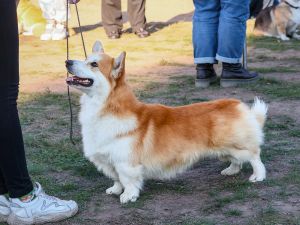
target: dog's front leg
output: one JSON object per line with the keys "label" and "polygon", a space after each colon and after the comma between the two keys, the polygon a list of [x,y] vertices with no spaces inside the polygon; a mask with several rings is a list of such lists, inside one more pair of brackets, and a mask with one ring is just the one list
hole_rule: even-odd
{"label": "dog's front leg", "polygon": [[94,163],[98,170],[98,171],[103,172],[103,174],[112,179],[113,179],[114,183],[114,185],[106,190],[107,195],[108,194],[112,194],[119,195],[122,193],[123,189],[123,187],[119,180],[119,177],[114,167],[106,162],[100,157],[94,156],[90,157],[89,156],[89,160]]}
{"label": "dog's front leg", "polygon": [[284,23],[280,23],[278,24],[277,25],[277,29],[279,36],[281,40],[286,41],[291,40],[287,37],[286,33],[287,35],[286,30],[286,24]]}
{"label": "dog's front leg", "polygon": [[123,189],[123,187],[119,180],[118,174],[117,173],[114,168],[110,165],[105,164],[103,165],[102,166],[102,170],[105,175],[113,179],[114,181],[114,185],[106,190],[106,194],[112,195],[110,194],[119,195],[122,193]]}
{"label": "dog's front leg", "polygon": [[119,178],[124,188],[124,192],[120,195],[120,202],[123,203],[131,202],[135,202],[139,196],[140,191],[143,185],[143,176],[142,167],[141,165],[135,166],[133,166],[128,163],[123,162],[125,163],[120,163],[116,165],[115,166],[117,172],[119,176]]}

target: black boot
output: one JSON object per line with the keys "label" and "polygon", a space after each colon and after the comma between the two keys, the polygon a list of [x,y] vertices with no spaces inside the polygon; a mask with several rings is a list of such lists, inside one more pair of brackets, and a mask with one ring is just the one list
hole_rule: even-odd
{"label": "black boot", "polygon": [[205,88],[209,86],[210,84],[211,83],[217,80],[217,76],[214,69],[213,64],[197,64],[196,68],[197,74],[196,72],[196,77],[195,86],[198,87]]}
{"label": "black boot", "polygon": [[247,70],[243,68],[242,64],[239,63],[235,64],[227,63],[223,63],[223,67],[221,77],[221,86],[224,87],[230,87],[237,86],[237,85],[251,82],[255,81],[259,79],[259,77],[258,73],[254,72],[250,72]]}

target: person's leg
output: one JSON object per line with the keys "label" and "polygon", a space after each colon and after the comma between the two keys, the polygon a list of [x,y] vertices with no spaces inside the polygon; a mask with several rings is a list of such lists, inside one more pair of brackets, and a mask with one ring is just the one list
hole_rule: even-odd
{"label": "person's leg", "polygon": [[196,80],[196,87],[207,87],[212,82],[216,80],[216,74],[213,68],[213,64],[217,62],[215,58],[216,56],[218,40],[219,13],[220,9],[220,4],[219,0],[194,0],[195,11],[193,18],[193,36],[194,58],[194,63],[197,64],[196,69],[197,73]]}
{"label": "person's leg", "polygon": [[219,0],[194,0],[195,10],[193,18],[193,36],[194,58],[194,64],[205,63],[216,63],[216,58],[215,60],[218,44],[218,35],[219,17],[220,5]]}
{"label": "person's leg", "polygon": [[246,33],[246,22],[249,17],[249,8],[250,0],[238,0],[240,1],[232,0],[221,0],[221,9],[219,26],[218,31],[219,36],[218,37],[218,47],[217,54],[216,58],[222,62],[231,63],[240,63],[243,51],[245,41]]}
{"label": "person's leg", "polygon": [[0,195],[3,195],[8,193],[8,190],[6,186],[4,178],[0,169]]}
{"label": "person's leg", "polygon": [[[0,145],[0,170],[2,173],[5,186],[8,191],[11,203],[7,204],[8,201],[5,196],[0,195],[0,220],[12,224],[34,224],[58,221],[72,216],[76,214],[78,210],[77,204],[73,201],[64,201],[57,198],[50,197],[46,195],[39,184],[33,187],[32,183],[28,174],[25,157],[23,141],[16,103],[18,95],[19,71],[19,50],[16,8],[16,2],[9,0],[2,0],[0,3],[0,13],[2,17],[0,21],[0,28],[2,32],[0,34],[0,43],[1,47],[0,56]],[[46,205],[49,207],[44,207]]]}
{"label": "person's leg", "polygon": [[146,0],[128,0],[128,18],[134,33],[141,37],[141,38],[149,36],[149,33],[145,30],[146,26],[145,7]]}
{"label": "person's leg", "polygon": [[[53,4],[55,11],[55,15],[54,17],[56,24],[55,28],[52,35],[52,40],[62,40],[66,38],[67,37],[66,28],[66,9],[67,11],[66,1],[58,0],[53,0]],[[69,11],[68,18],[69,20],[70,16],[70,9]]]}
{"label": "person's leg", "polygon": [[7,188],[9,192],[10,197],[15,198],[20,197],[27,194],[33,190],[33,186],[28,173],[26,163],[23,141],[17,108],[18,86],[19,81],[18,42],[18,36],[16,10],[16,5],[15,1],[8,0],[0,1],[0,13],[3,17],[0,21],[0,28],[3,32],[0,33],[0,42],[1,46],[0,59],[0,138],[0,168]]}
{"label": "person's leg", "polygon": [[223,68],[221,76],[221,86],[226,87],[233,86],[249,82],[256,81],[259,77],[257,73],[251,73],[242,67],[241,60],[242,62],[242,56],[246,35],[246,22],[249,17],[250,5],[250,0],[242,0],[238,1],[234,0],[221,0],[221,6],[220,19],[218,31],[218,48],[217,52],[216,59],[223,63]]}
{"label": "person's leg", "polygon": [[43,16],[47,21],[46,28],[45,26],[45,31],[42,35],[41,33],[40,39],[44,41],[50,40],[52,39],[52,35],[55,27],[55,18],[54,20],[55,15],[55,11],[53,8],[52,0],[39,0],[39,5],[43,14]]}
{"label": "person's leg", "polygon": [[122,17],[121,4],[121,0],[102,0],[102,23],[107,34],[109,38],[119,38],[122,30],[123,24]]}

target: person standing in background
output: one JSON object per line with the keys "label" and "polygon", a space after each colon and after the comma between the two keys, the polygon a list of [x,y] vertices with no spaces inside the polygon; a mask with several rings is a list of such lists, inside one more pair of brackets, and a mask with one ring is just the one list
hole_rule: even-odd
{"label": "person standing in background", "polygon": [[[121,0],[102,0],[102,22],[108,38],[112,39],[116,39],[120,38],[122,31],[123,26],[121,6]],[[128,0],[128,10],[127,10],[129,22],[130,22],[133,31],[139,38],[144,38],[149,36],[149,32],[145,30],[146,26],[145,7],[146,0]]]}
{"label": "person standing in background", "polygon": [[47,21],[45,32],[40,37],[40,39],[45,41],[48,40],[62,40],[66,38],[67,37],[66,26],[66,1],[64,0],[39,0],[39,4],[42,11],[44,17]]}
{"label": "person standing in background", "polygon": [[195,11],[193,18],[193,36],[194,58],[194,62],[196,65],[196,86],[201,87],[207,87],[218,78],[217,77],[213,65],[220,61],[221,61],[223,65],[221,77],[221,86],[226,87],[256,81],[259,77],[257,73],[251,73],[242,67],[241,61],[246,35],[246,22],[249,17],[249,8],[250,0],[194,0]]}

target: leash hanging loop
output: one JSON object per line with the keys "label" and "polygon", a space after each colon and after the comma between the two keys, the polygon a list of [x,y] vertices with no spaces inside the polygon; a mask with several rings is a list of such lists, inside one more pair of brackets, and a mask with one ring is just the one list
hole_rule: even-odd
{"label": "leash hanging loop", "polygon": [[[67,34],[66,41],[67,53],[66,57],[68,61],[69,59],[69,26],[68,22],[69,16],[69,6],[70,4],[74,4],[75,6],[78,24],[82,42],[85,58],[87,58],[87,56],[85,44],[82,29],[79,14],[77,4],[80,1],[78,0],[66,0],[66,30]],[[67,90],[69,106],[70,116],[70,135],[69,133],[71,143],[74,145],[76,145],[76,144],[73,138],[73,115],[72,102],[70,92],[70,88],[67,84]],[[69,77],[69,73],[67,71],[67,78]]]}

